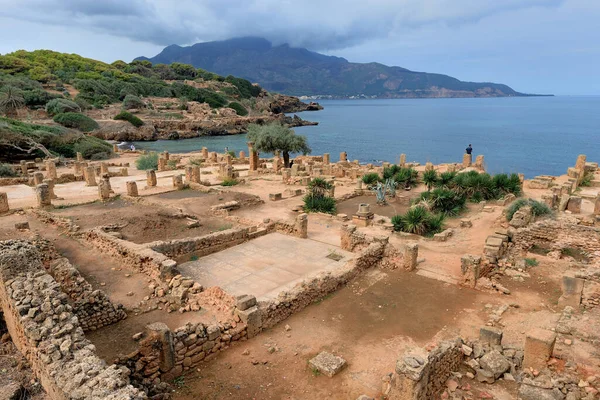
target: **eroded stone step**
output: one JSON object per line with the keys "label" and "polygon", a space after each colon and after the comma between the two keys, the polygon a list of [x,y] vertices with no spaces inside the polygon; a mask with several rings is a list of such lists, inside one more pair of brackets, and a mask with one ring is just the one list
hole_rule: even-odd
{"label": "eroded stone step", "polygon": [[420,268],[417,270],[417,274],[431,279],[435,279],[441,281],[451,284],[455,284],[454,285],[458,284],[458,279],[449,275],[438,272]]}

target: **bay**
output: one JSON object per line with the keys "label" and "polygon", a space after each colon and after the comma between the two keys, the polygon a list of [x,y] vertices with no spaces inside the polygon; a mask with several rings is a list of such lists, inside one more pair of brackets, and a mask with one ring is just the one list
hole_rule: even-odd
{"label": "bay", "polygon": [[[362,163],[397,162],[401,153],[407,154],[407,160],[425,163],[461,162],[464,150],[471,142],[474,156],[483,153],[488,173],[517,172],[524,173],[528,179],[541,174],[558,175],[565,174],[569,166],[573,166],[578,154],[586,154],[589,161],[600,161],[600,96],[558,96],[554,97],[526,97],[459,99],[386,99],[364,100],[322,100],[324,110],[300,114],[305,119],[319,122],[318,126],[295,127],[295,132],[306,136],[314,154],[330,153],[332,161],[337,161],[340,152],[347,151],[349,160],[358,159]],[[196,151],[205,146],[211,151],[223,152],[225,148],[236,151],[247,150],[245,134],[232,136],[203,137],[173,141],[134,142],[137,148],[160,151],[167,150],[174,153]]]}

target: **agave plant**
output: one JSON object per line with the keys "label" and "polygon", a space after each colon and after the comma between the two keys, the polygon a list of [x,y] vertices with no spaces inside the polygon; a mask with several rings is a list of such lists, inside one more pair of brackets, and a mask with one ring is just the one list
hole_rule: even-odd
{"label": "agave plant", "polygon": [[379,204],[386,204],[385,196],[386,194],[386,188],[388,187],[380,182],[377,182],[377,183],[376,187],[372,188],[371,190],[375,192],[378,205]]}
{"label": "agave plant", "polygon": [[395,198],[396,192],[397,184],[391,177],[386,179],[385,184],[386,191],[388,192],[390,197]]}

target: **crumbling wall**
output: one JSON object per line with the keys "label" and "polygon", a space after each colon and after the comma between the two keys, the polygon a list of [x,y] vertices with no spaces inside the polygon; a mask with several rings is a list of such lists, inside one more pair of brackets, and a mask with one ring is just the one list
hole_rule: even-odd
{"label": "crumbling wall", "polygon": [[9,332],[14,343],[22,354],[26,357],[45,390],[51,399],[61,400],[72,399],[147,399],[146,395],[131,386],[121,370],[115,366],[109,366],[95,354],[95,348],[85,337],[77,317],[68,303],[68,296],[61,292],[59,284],[44,270],[39,253],[32,244],[26,241],[9,240],[0,243],[0,303]]}
{"label": "crumbling wall", "polygon": [[462,341],[459,339],[453,342],[443,342],[428,353],[421,349],[413,349],[406,353],[404,357],[398,360],[389,398],[401,400],[414,400],[437,399],[446,387],[446,382],[453,372],[458,370],[464,358],[462,348]]}
{"label": "crumbling wall", "polygon": [[170,241],[161,241],[153,242],[147,245],[152,250],[173,258],[192,252],[199,256],[204,256],[215,253],[242,243],[262,235],[266,234],[266,230],[260,230],[254,227],[248,228],[235,228],[208,234],[200,237],[179,239]]}
{"label": "crumbling wall", "polygon": [[539,221],[524,228],[520,228],[513,232],[512,239],[513,244],[522,249],[528,249],[535,245],[543,247],[547,247],[553,250],[558,250],[569,247],[581,249],[592,254],[597,253],[596,257],[600,259],[600,228],[577,224],[577,219],[570,217],[562,217],[556,220],[547,219]]}
{"label": "crumbling wall", "polygon": [[60,258],[50,263],[49,268],[49,272],[60,285],[62,290],[69,296],[73,303],[73,309],[79,320],[79,322],[84,331],[97,329],[117,322],[126,317],[126,313],[123,309],[122,305],[114,305],[103,291],[94,289],[81,275],[77,269],[65,258]]}

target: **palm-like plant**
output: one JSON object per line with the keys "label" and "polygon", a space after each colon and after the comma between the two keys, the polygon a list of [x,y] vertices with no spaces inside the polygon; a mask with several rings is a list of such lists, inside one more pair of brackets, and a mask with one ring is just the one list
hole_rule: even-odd
{"label": "palm-like plant", "polygon": [[418,172],[412,168],[400,168],[400,170],[395,174],[393,178],[395,182],[402,185],[407,188],[411,188],[418,183]]}
{"label": "palm-like plant", "polygon": [[391,220],[395,230],[420,235],[430,236],[441,231],[443,229],[443,225],[445,218],[443,214],[432,214],[423,206],[418,205],[410,208],[405,214],[393,216]]}
{"label": "palm-like plant", "polygon": [[448,171],[449,172],[444,172],[439,175],[439,178],[436,184],[437,187],[443,188],[447,189],[451,187],[453,181],[457,174],[456,172],[452,172]]}
{"label": "palm-like plant", "polygon": [[7,86],[0,94],[0,112],[1,112],[8,116],[14,116],[19,108],[25,104],[25,101],[21,91],[13,86]]}
{"label": "palm-like plant", "polygon": [[429,210],[439,213],[449,216],[456,216],[465,209],[466,203],[466,197],[452,190],[437,188],[432,191],[422,193],[419,199],[419,204],[430,204]]}
{"label": "palm-like plant", "polygon": [[333,185],[329,182],[322,178],[317,177],[317,178],[312,179],[308,186],[308,191],[311,196],[321,197],[325,197],[330,190],[332,189]]}
{"label": "palm-like plant", "polygon": [[431,188],[437,183],[438,179],[438,175],[436,171],[432,169],[433,170],[428,170],[424,172],[423,177],[422,179],[424,184],[427,186],[428,191],[431,191]]}

